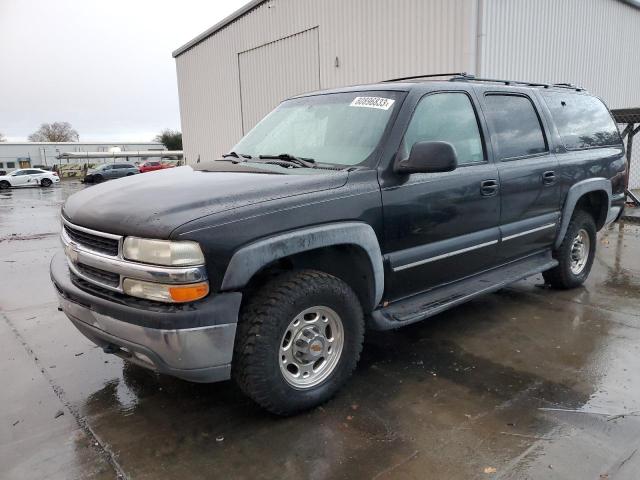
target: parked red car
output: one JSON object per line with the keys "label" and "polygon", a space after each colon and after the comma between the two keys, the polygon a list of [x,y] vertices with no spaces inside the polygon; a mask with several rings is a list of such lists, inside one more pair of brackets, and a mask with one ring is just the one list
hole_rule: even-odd
{"label": "parked red car", "polygon": [[158,170],[165,168],[163,165],[161,161],[153,160],[155,161],[147,161],[140,165],[138,170],[142,173]]}
{"label": "parked red car", "polygon": [[138,167],[138,170],[140,170],[140,173],[151,172],[155,170],[161,170],[165,168],[172,168],[176,166],[174,162],[168,162],[157,160],[148,160]]}

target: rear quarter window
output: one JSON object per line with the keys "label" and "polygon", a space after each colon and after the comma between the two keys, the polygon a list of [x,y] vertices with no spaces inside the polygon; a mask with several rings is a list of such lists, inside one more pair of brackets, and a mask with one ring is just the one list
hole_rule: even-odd
{"label": "rear quarter window", "polygon": [[569,150],[577,150],[618,145],[622,143],[618,130],[609,112],[601,100],[595,97],[583,94],[556,92],[545,92],[543,96],[565,146]]}

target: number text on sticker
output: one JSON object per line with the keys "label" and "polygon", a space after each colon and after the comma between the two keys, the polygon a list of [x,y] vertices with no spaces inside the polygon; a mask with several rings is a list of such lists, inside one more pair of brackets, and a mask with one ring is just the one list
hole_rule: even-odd
{"label": "number text on sticker", "polygon": [[350,106],[355,107],[375,108],[378,109],[387,110],[394,104],[395,100],[382,97],[357,97],[351,102]]}

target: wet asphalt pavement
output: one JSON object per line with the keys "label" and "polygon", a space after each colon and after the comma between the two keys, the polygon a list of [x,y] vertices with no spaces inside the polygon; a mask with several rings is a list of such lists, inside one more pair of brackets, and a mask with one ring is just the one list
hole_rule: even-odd
{"label": "wet asphalt pavement", "polygon": [[282,419],[266,414],[244,397],[231,382],[208,385],[192,384],[133,367],[91,345],[59,311],[48,274],[48,261],[59,248],[59,207],[68,195],[84,187],[78,182],[64,182],[60,188],[0,191],[0,451],[0,479],[96,479],[243,478],[350,479],[466,479],[470,478],[543,479],[638,479],[640,472],[640,225],[617,225],[599,235],[597,260],[586,286],[569,292],[540,289],[540,275],[440,315],[424,323],[393,332],[368,334],[360,364],[349,384],[329,404],[297,417]]}

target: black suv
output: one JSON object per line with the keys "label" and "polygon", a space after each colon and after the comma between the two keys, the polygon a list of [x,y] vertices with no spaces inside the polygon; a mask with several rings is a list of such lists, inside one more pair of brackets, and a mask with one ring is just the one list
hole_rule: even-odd
{"label": "black suv", "polygon": [[398,81],[317,92],[288,99],[267,116],[223,158],[159,172],[151,178],[138,175],[93,187],[71,196],[62,209],[64,253],[53,258],[50,271],[64,311],[80,331],[107,351],[137,364],[192,381],[209,383],[234,377],[244,391],[259,404],[276,414],[289,414],[326,402],[341,386],[357,365],[366,329],[393,329],[417,322],[473,298],[539,272],[553,288],[573,288],[583,283],[590,271],[596,247],[596,232],[620,216],[624,205],[625,153],[617,127],[603,102],[574,86],[485,80],[459,75],[444,81]]}

